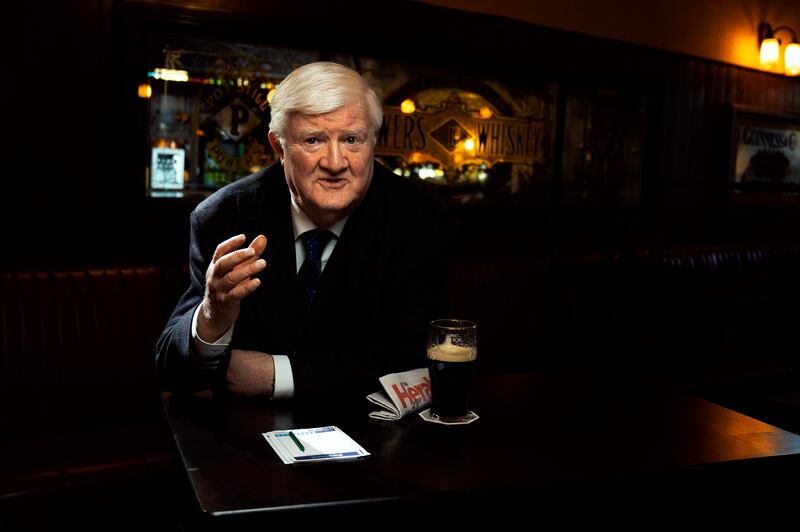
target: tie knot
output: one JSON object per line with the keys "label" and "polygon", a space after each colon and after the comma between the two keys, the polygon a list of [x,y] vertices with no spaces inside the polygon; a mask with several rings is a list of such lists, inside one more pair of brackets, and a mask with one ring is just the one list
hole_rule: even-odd
{"label": "tie knot", "polygon": [[320,264],[322,253],[325,247],[333,236],[333,235],[330,231],[322,229],[315,229],[310,231],[305,232],[301,236],[306,253],[307,259],[311,260],[313,264]]}

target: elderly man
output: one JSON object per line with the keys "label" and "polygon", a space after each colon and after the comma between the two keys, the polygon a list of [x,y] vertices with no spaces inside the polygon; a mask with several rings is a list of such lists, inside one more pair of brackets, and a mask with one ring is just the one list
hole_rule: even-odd
{"label": "elderly man", "polygon": [[364,393],[376,390],[380,375],[424,366],[426,323],[440,312],[446,288],[446,256],[451,218],[418,187],[374,162],[375,138],[383,120],[380,102],[358,73],[336,63],[318,62],[295,69],[278,87],[271,102],[270,142],[281,162],[229,185],[202,202],[191,215],[190,287],[179,301],[156,347],[158,369],[169,387],[191,391],[220,385],[235,395],[287,398],[321,394]]}

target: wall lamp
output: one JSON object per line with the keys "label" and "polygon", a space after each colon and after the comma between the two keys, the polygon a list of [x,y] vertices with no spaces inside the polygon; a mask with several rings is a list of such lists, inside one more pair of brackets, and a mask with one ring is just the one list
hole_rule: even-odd
{"label": "wall lamp", "polygon": [[763,68],[773,71],[777,69],[779,62],[781,41],[774,36],[781,31],[791,35],[791,40],[786,46],[784,50],[784,73],[788,76],[797,76],[800,72],[800,44],[798,44],[797,34],[793,29],[787,26],[782,26],[774,28],[768,23],[760,22],[758,29],[758,33],[760,48],[760,62]]}

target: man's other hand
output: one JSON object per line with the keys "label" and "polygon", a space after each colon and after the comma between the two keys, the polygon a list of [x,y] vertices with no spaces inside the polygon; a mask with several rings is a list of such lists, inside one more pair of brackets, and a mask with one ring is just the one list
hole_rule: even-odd
{"label": "man's other hand", "polygon": [[256,351],[232,349],[230,361],[227,371],[225,381],[228,389],[233,395],[246,396],[273,396],[273,385],[275,372],[273,356]]}

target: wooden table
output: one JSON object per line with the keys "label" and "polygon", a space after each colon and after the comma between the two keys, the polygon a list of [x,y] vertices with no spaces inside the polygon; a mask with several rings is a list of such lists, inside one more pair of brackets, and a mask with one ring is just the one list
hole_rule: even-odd
{"label": "wooden table", "polygon": [[[345,401],[335,398],[313,404],[163,395],[163,405],[197,504],[195,525],[229,528],[287,519],[327,516],[352,517],[447,514],[457,510],[467,524],[474,511],[502,511],[504,515],[557,515],[564,519],[586,519],[588,511],[613,519],[637,509],[694,511],[708,507],[709,493],[754,504],[764,497],[773,503],[782,495],[782,482],[795,479],[800,467],[800,436],[691,395],[654,377],[620,372],[566,372],[477,377],[470,406],[482,417],[469,426],[449,427],[424,422],[415,414],[398,422],[369,420],[367,400]],[[284,465],[261,435],[266,431],[337,424],[373,455],[359,462]]]}

